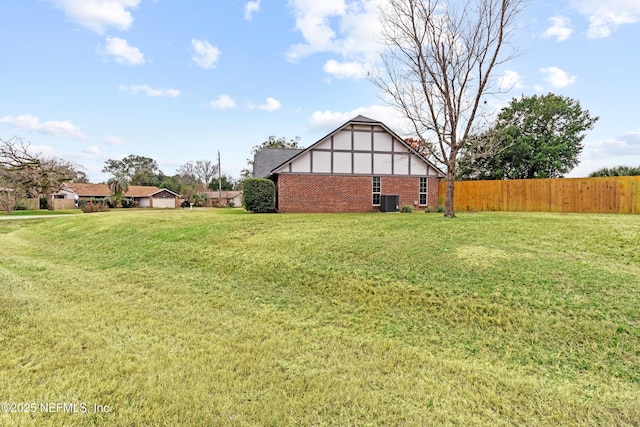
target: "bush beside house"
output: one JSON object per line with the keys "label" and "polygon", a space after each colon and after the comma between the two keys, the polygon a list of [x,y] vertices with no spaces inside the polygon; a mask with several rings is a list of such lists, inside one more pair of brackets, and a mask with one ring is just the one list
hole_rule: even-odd
{"label": "bush beside house", "polygon": [[275,184],[271,180],[263,178],[249,178],[244,181],[243,189],[245,209],[255,213],[270,213],[275,211]]}

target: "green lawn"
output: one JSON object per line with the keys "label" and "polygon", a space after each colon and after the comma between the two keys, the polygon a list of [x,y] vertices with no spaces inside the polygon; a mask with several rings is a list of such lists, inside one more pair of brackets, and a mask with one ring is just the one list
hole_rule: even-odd
{"label": "green lawn", "polygon": [[[56,215],[69,214],[80,214],[83,212],[78,209],[74,209],[72,210],[59,210],[55,211],[51,210],[16,210],[11,213],[11,216],[31,216],[35,215],[42,216]],[[7,216],[6,211],[0,209],[0,216]]]}
{"label": "green lawn", "polygon": [[[465,213],[450,221],[437,214],[250,215],[236,210],[124,211],[0,223],[0,402],[16,403],[9,409],[37,410],[31,413],[0,413],[0,425],[109,425],[132,426],[223,425],[459,425],[463,426],[640,425],[640,215]],[[104,409],[94,413],[94,403]]]}

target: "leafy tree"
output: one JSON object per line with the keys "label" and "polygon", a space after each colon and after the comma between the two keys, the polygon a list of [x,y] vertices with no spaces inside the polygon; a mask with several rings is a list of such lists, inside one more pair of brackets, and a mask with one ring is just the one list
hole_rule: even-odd
{"label": "leafy tree", "polygon": [[515,29],[516,19],[528,0],[468,0],[458,1],[436,0],[386,0],[381,9],[382,38],[387,47],[381,52],[382,68],[370,78],[391,105],[401,112],[410,123],[417,140],[424,141],[425,147],[431,156],[446,167],[447,182],[445,206],[445,217],[454,217],[454,182],[459,155],[473,133],[476,120],[482,113],[484,96],[492,92],[492,78],[495,67],[511,58],[502,54],[503,48],[509,47],[509,40]]}
{"label": "leafy tree", "polygon": [[0,174],[3,178],[6,185],[20,192],[24,192],[28,197],[35,198],[42,196],[47,196],[59,190],[61,183],[72,180],[76,176],[79,166],[73,163],[54,157],[45,157],[40,154],[34,154],[29,151],[29,143],[25,143],[21,137],[14,137],[6,141],[0,138]]}
{"label": "leafy tree", "polygon": [[247,167],[241,170],[241,180],[253,177],[253,156],[260,151],[266,148],[277,148],[298,149],[303,148],[300,144],[300,138],[298,135],[293,139],[289,139],[288,141],[286,137],[277,138],[271,134],[267,139],[260,144],[253,147],[251,151],[251,158],[247,160]]}
{"label": "leafy tree", "polygon": [[[235,186],[235,180],[231,176],[223,174],[221,177],[221,189],[226,191],[233,190]],[[209,183],[208,188],[212,190],[219,190],[219,185],[218,178],[214,177]]]}
{"label": "leafy tree", "polygon": [[[585,136],[585,131],[593,127],[599,117],[592,117],[587,110],[582,109],[579,102],[573,99],[551,94],[540,96],[523,97],[519,99],[513,99],[510,104],[501,110],[493,129],[471,140],[460,162],[459,179],[512,179],[557,178],[568,172],[578,164],[578,159],[583,147],[582,142]],[[497,141],[502,150],[488,155],[484,147],[493,145],[487,141]]]}
{"label": "leafy tree", "polygon": [[152,170],[146,169],[137,169],[133,174],[130,179],[130,183],[133,185],[137,185],[154,186],[158,184],[159,180],[159,174],[154,173]]}
{"label": "leafy tree", "polygon": [[618,166],[610,168],[605,167],[589,174],[589,177],[600,177],[623,176],[640,176],[640,167]]}
{"label": "leafy tree", "polygon": [[115,177],[119,175],[125,176],[129,183],[133,185],[149,185],[156,182],[151,178],[160,173],[158,165],[154,159],[142,156],[132,154],[120,160],[108,159],[105,164],[102,170],[103,173],[108,173]]}
{"label": "leafy tree", "polygon": [[163,174],[159,174],[158,177],[159,182],[158,185],[159,188],[165,188],[178,194],[182,194],[182,190],[183,184],[181,180],[179,175],[167,176]]}

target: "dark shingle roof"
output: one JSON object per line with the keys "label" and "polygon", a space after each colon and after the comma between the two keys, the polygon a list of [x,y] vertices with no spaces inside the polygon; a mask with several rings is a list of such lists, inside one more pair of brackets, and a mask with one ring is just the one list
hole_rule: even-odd
{"label": "dark shingle roof", "polygon": [[265,148],[254,155],[253,171],[253,178],[266,178],[270,176],[273,169],[281,164],[285,162],[304,150],[304,149],[267,148],[266,148]]}
{"label": "dark shingle roof", "polygon": [[371,119],[362,115],[359,115],[349,121],[351,122],[370,123],[381,123],[381,122]]}

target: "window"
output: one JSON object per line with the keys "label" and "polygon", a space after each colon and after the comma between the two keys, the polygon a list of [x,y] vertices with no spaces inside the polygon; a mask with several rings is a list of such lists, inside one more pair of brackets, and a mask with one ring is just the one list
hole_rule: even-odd
{"label": "window", "polygon": [[427,205],[428,203],[428,178],[426,177],[422,177],[420,178],[419,187],[419,205]]}
{"label": "window", "polygon": [[380,205],[381,184],[381,180],[379,176],[376,176],[372,177],[372,204],[375,205]]}

